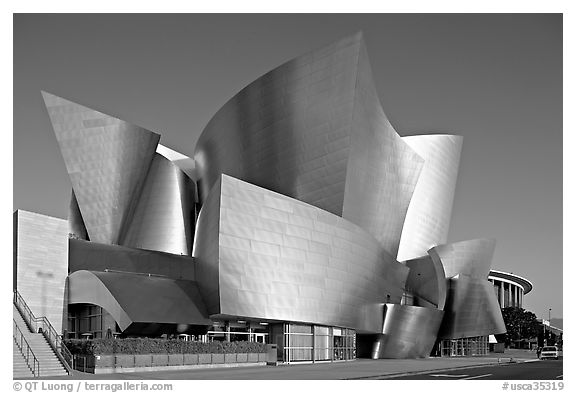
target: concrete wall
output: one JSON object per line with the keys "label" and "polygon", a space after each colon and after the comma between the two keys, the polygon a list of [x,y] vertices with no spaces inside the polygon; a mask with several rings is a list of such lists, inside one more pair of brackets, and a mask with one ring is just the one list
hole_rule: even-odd
{"label": "concrete wall", "polygon": [[68,263],[68,224],[67,220],[51,217],[36,213],[19,210],[14,213],[14,284],[36,317],[46,316],[57,331],[62,333],[62,322],[64,311],[64,294]]}

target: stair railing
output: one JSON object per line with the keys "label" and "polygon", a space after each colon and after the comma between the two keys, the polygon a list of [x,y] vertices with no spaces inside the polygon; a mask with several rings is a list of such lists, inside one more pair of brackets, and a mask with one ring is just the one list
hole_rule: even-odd
{"label": "stair railing", "polygon": [[23,356],[25,360],[27,365],[31,371],[34,377],[40,377],[40,365],[38,360],[27,341],[22,332],[18,326],[15,320],[13,320],[13,337],[16,344],[20,352]]}
{"label": "stair railing", "polygon": [[56,331],[49,321],[45,316],[39,317],[35,317],[31,310],[17,290],[15,288],[14,293],[14,303],[20,312],[31,331],[40,333],[40,331],[47,340],[49,344],[64,366],[69,374],[73,371],[73,356],[64,343],[61,336]]}

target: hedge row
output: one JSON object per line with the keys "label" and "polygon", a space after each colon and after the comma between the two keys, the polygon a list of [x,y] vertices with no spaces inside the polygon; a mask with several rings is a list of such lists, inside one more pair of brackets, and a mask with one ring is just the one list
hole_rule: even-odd
{"label": "hedge row", "polygon": [[172,340],[147,338],[126,338],[124,339],[96,339],[88,340],[72,339],[64,340],[64,343],[72,354],[95,355],[120,354],[145,354],[184,353],[189,354],[212,353],[266,353],[266,344],[254,342],[222,342],[216,341],[207,343],[170,339]]}

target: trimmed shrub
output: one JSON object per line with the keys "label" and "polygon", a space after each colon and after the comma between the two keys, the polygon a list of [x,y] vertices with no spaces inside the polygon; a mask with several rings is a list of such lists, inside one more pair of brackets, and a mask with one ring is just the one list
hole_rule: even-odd
{"label": "trimmed shrub", "polygon": [[125,338],[123,339],[96,339],[88,340],[72,339],[64,340],[64,343],[72,354],[93,355],[126,354],[216,354],[239,353],[267,353],[266,344],[254,342],[221,342],[217,341],[206,343],[172,339],[168,340],[164,339],[148,338]]}

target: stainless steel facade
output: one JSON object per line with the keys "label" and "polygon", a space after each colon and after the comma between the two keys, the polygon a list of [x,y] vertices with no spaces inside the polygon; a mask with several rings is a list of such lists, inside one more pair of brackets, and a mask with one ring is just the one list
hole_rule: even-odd
{"label": "stainless steel facade", "polygon": [[445,306],[447,294],[447,282],[442,264],[437,260],[433,259],[429,256],[418,258],[403,262],[410,270],[406,283],[406,290],[414,296],[414,305],[424,307],[431,307],[443,310]]}
{"label": "stainless steel facade", "polygon": [[396,255],[405,215],[424,161],[398,135],[384,114],[375,90],[366,50],[360,33],[321,49],[299,57],[269,72],[246,87],[223,106],[209,122],[197,142],[195,155],[200,200],[203,204],[211,188],[222,173],[299,200],[340,216],[364,228],[375,237],[390,254]]}
{"label": "stainless steel facade", "polygon": [[406,144],[393,128],[382,109],[373,81],[365,45],[362,43],[360,47],[352,127],[350,155],[348,163],[342,217],[360,226],[372,234],[391,255],[396,256],[407,210],[424,163],[423,159]]}
{"label": "stainless steel facade", "polygon": [[[102,307],[113,316],[122,331],[126,331],[133,324],[147,325],[152,324],[195,325],[211,325],[211,321],[205,317],[206,313],[195,282],[187,280],[176,280],[164,277],[121,272],[103,272],[79,270],[68,276],[68,304],[93,304]],[[186,330],[182,326],[182,333]]]}
{"label": "stainless steel facade", "polygon": [[417,358],[428,357],[433,349],[444,313],[442,310],[432,308],[393,304],[384,304],[384,310],[385,314],[382,332],[378,337],[374,344],[372,355],[372,359],[387,358]]}
{"label": "stainless steel facade", "polygon": [[427,251],[434,246],[446,243],[449,229],[463,138],[455,135],[420,135],[403,137],[402,140],[408,144],[418,155],[424,159],[424,165],[410,203],[404,223],[397,259],[401,261],[412,259],[427,255]]}
{"label": "stainless steel facade", "polygon": [[110,245],[74,239],[69,239],[68,244],[68,250],[69,256],[68,269],[70,273],[80,270],[121,272],[160,276],[180,280],[196,281],[195,264],[192,257],[155,251],[132,248],[122,246]]}
{"label": "stainless steel facade", "polygon": [[493,289],[493,285],[485,279],[479,279],[460,274],[449,279],[449,292],[447,304],[445,310],[445,316],[439,334],[439,338],[450,339],[506,333],[506,330],[500,308]]}
{"label": "stainless steel facade", "polygon": [[441,245],[428,250],[431,258],[443,265],[449,288],[445,310],[446,314],[439,334],[439,338],[452,339],[502,333],[506,331],[496,296],[492,285],[487,279],[495,246],[495,239],[476,239],[449,244]]}
{"label": "stainless steel facade", "polygon": [[441,245],[432,248],[428,251],[430,256],[435,260],[441,263],[445,271],[446,279],[459,274],[464,274],[473,277],[486,280],[488,276],[496,243],[495,239],[475,239],[460,242]]}
{"label": "stainless steel facade", "polygon": [[68,221],[69,227],[69,232],[72,237],[87,240],[88,236],[87,232],[78,204],[74,191],[72,191],[71,196],[69,207]]}
{"label": "stainless steel facade", "polygon": [[[399,136],[385,115],[375,88],[367,52],[360,33],[288,62],[257,79],[228,101],[209,122],[196,145],[194,160],[158,144],[160,135],[44,92],[43,96],[73,186],[68,225],[60,242],[68,247],[57,268],[61,292],[53,296],[64,305],[63,277],[69,272],[67,304],[95,304],[110,312],[125,334],[156,334],[177,325],[205,327],[212,319],[217,325],[270,326],[269,336],[288,338],[287,359],[299,359],[299,340],[324,343],[315,349],[309,347],[305,358],[338,360],[351,357],[357,334],[368,339],[372,357],[428,357],[437,338],[459,339],[503,332],[503,323],[493,286],[487,280],[495,241],[483,239],[446,244],[462,140],[452,135]],[[21,285],[29,263],[24,260],[31,242],[18,237],[15,284]],[[32,259],[40,261],[45,251],[41,242]],[[326,351],[346,351],[345,357]],[[18,236],[27,229],[17,224]],[[38,299],[30,290],[27,296]]]}
{"label": "stainless steel facade", "polygon": [[120,243],[127,224],[131,219],[147,173],[153,158],[160,135],[48,93],[41,92],[61,151],[88,235],[92,241],[114,244]]}
{"label": "stainless steel facade", "polygon": [[133,216],[128,225],[125,238],[120,244],[131,247],[154,250],[191,256],[194,222],[194,185],[192,180],[173,163],[162,155],[156,153],[147,176]]}
{"label": "stainless steel facade", "polygon": [[[318,208],[223,174],[221,180],[212,190],[200,214],[194,253],[197,263],[197,279],[204,297],[210,297],[208,312],[212,317],[218,314],[283,321],[296,321],[323,325],[356,328],[365,327],[365,321],[358,321],[358,308],[368,303],[400,302],[408,269],[397,261],[366,231],[342,218]],[[219,217],[217,226],[212,220],[204,220],[205,215]],[[372,332],[380,331],[381,325],[369,327]],[[212,249],[214,243],[218,245],[217,251]]]}

